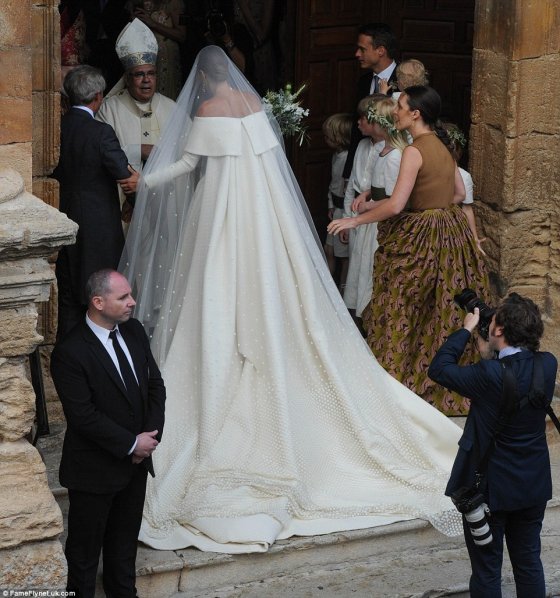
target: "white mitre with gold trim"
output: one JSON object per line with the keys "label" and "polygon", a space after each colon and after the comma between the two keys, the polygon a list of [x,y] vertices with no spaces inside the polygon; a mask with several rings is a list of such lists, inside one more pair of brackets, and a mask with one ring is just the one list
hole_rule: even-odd
{"label": "white mitre with gold trim", "polygon": [[115,48],[118,56],[125,70],[127,70],[133,67],[148,64],[155,65],[158,51],[158,44],[156,38],[148,26],[136,18],[122,30],[117,39]]}

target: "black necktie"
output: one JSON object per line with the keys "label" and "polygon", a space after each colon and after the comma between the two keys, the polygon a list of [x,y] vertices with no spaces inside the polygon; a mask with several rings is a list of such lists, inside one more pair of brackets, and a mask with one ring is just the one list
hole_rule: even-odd
{"label": "black necktie", "polygon": [[139,386],[131,366],[117,338],[116,329],[115,329],[110,332],[109,337],[111,338],[118,361],[121,375],[127,390],[130,398],[132,399],[139,394]]}
{"label": "black necktie", "polygon": [[376,93],[379,91],[379,77],[378,75],[374,75],[373,77],[374,83],[374,87],[373,92]]}

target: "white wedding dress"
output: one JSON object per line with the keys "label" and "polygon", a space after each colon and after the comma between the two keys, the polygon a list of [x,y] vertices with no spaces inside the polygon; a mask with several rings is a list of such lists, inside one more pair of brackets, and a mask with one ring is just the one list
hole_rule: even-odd
{"label": "white wedding dress", "polygon": [[140,540],[155,548],[171,550],[193,545],[203,550],[232,553],[266,550],[276,539],[374,526],[417,517],[426,519],[446,534],[462,534],[461,518],[443,492],[455,456],[460,432],[457,426],[386,373],[376,361],[354,325],[315,246],[312,250],[300,231],[309,225],[294,203],[279,164],[280,147],[263,111],[243,117],[194,117],[181,161],[145,177],[150,189],[181,176],[205,162],[204,176],[198,181],[171,268],[180,284],[164,293],[179,314],[171,329],[155,324],[153,346],[168,345],[162,371],[167,388],[166,421],[162,442],[153,455],[156,478],[149,480]]}

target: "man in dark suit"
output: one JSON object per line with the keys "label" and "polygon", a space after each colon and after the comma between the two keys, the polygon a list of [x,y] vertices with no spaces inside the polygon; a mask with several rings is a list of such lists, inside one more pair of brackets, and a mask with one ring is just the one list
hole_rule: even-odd
{"label": "man in dark suit", "polygon": [[[358,81],[358,92],[354,108],[356,108],[361,99],[371,94],[380,92],[380,82],[385,81],[395,86],[389,88],[388,95],[397,90],[396,85],[396,66],[395,57],[397,50],[397,41],[389,26],[383,23],[370,23],[359,28],[355,55],[359,62],[361,68],[367,71]],[[363,138],[357,126],[358,115],[356,115],[351,135],[351,140],[343,173],[345,179],[350,178],[354,157],[358,143]]]}
{"label": "man in dark suit", "polygon": [[[550,464],[545,432],[546,409],[553,397],[557,367],[557,359],[551,353],[541,353],[544,382],[544,396],[521,401],[511,416],[507,416],[498,434],[488,462],[485,484],[480,485],[490,512],[489,521],[493,539],[488,545],[476,545],[464,517],[464,533],[472,568],[470,591],[473,598],[496,598],[501,596],[501,573],[504,534],[506,539],[519,598],[545,598],[544,574],[540,557],[540,534],[546,503],[552,496]],[[453,333],[439,350],[429,368],[428,374],[434,381],[473,400],[445,495],[451,496],[463,487],[470,488],[475,485],[475,472],[489,445],[494,442],[494,435],[502,413],[504,367],[510,367],[516,381],[519,398],[526,397],[533,385],[533,366],[544,327],[538,308],[531,300],[512,293],[498,307],[490,324],[488,341],[477,339],[483,359],[479,363],[463,367],[457,364],[479,320],[478,308],[465,317],[463,328]]]}
{"label": "man in dark suit", "polygon": [[65,550],[68,563],[68,590],[83,598],[94,598],[99,553],[103,548],[103,584],[107,598],[127,598],[136,596],[135,583],[135,565],[138,535],[141,522],[148,470],[154,476],[151,455],[161,439],[164,421],[165,387],[158,368],[154,361],[147,337],[141,324],[130,316],[135,305],[129,284],[125,277],[113,270],[102,270],[91,275],[87,284],[88,310],[82,321],[56,345],[51,358],[52,377],[64,410],[67,424],[59,472],[61,485],[67,487],[69,496],[68,535]]}
{"label": "man in dark suit", "polygon": [[121,222],[119,197],[116,182],[120,183],[125,193],[135,192],[138,173],[129,168],[128,161],[111,126],[94,120],[94,115],[101,105],[105,81],[97,69],[84,65],[71,70],[64,80],[64,88],[73,107],[62,117],[60,159],[52,176],[60,182],[60,210],[79,225],[76,243],[61,250],[56,263],[59,315],[57,336],[61,339],[84,315],[86,310],[85,285],[90,274],[102,268],[117,268],[124,243],[124,237]]}

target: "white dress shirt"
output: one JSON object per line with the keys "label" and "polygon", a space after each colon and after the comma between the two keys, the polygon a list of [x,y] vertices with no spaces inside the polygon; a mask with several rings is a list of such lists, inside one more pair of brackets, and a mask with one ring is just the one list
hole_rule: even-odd
{"label": "white dress shirt", "polygon": [[352,216],[351,205],[355,197],[355,192],[360,193],[370,189],[371,183],[372,170],[376,160],[384,146],[384,141],[379,142],[374,144],[369,136],[359,142],[354,158],[351,174],[346,188],[344,204],[344,217],[348,217]]}
{"label": "white dress shirt", "polygon": [[[112,339],[109,338],[110,330],[102,327],[92,321],[86,313],[86,323],[101,343],[109,355],[124,383],[117,356],[114,348]],[[126,344],[117,326],[115,326],[117,339],[130,365],[136,379],[138,381],[130,353]],[[135,450],[137,443],[137,439],[128,453],[130,455]]]}
{"label": "white dress shirt", "polygon": [[370,94],[375,93],[375,76],[377,76],[379,80],[384,79],[389,80],[393,72],[396,67],[396,63],[394,60],[388,67],[379,73],[374,73],[371,84],[370,89]]}

